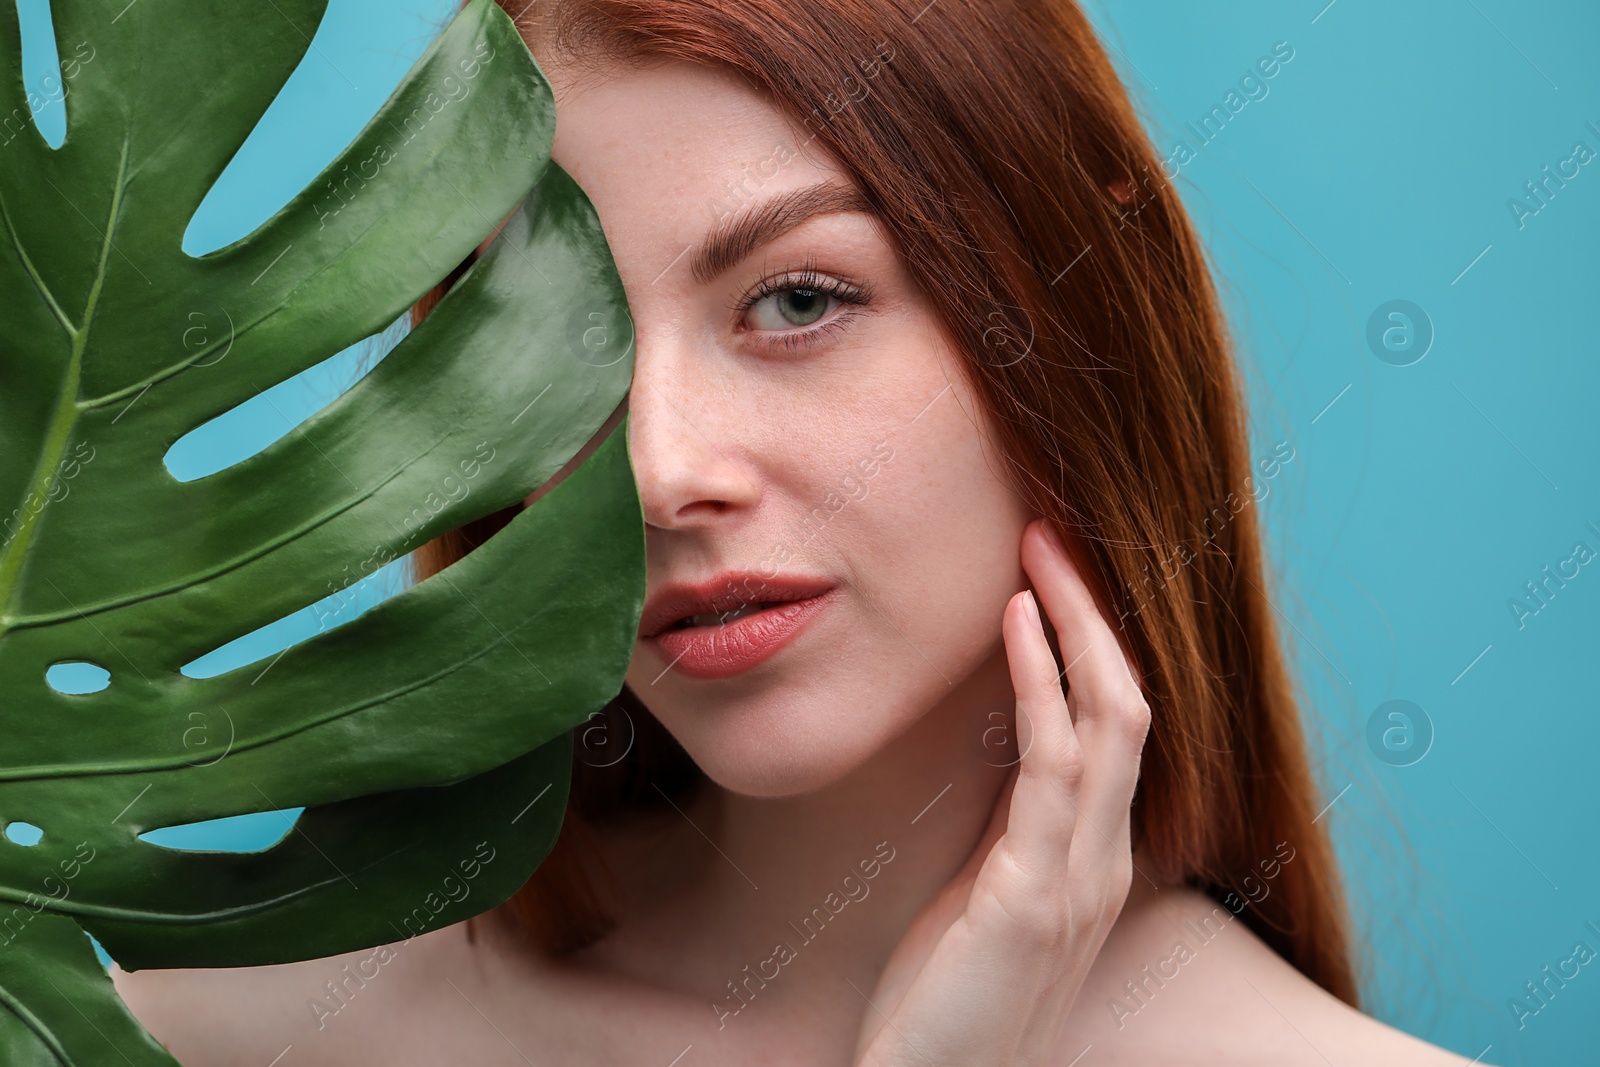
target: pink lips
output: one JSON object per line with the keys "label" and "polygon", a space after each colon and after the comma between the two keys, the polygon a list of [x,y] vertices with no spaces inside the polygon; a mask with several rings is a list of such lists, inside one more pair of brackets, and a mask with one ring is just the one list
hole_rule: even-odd
{"label": "pink lips", "polygon": [[[651,641],[671,668],[696,679],[719,679],[734,676],[774,656],[832,601],[833,582],[822,579],[725,574],[703,583],[667,585],[648,601],[641,619],[640,639]],[[679,625],[684,619],[699,615],[700,625]]]}

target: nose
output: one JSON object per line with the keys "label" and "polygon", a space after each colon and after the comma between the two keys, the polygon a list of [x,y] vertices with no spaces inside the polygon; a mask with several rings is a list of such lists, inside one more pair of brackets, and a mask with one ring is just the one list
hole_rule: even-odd
{"label": "nose", "polygon": [[697,367],[692,353],[684,356],[649,347],[640,339],[628,403],[630,456],[647,525],[661,529],[712,529],[732,524],[751,512],[762,497],[757,475],[745,456],[737,429],[749,418],[727,400],[728,394]]}

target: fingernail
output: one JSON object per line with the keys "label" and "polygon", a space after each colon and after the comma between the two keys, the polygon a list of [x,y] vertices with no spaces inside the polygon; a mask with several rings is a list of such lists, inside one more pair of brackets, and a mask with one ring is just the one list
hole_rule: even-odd
{"label": "fingernail", "polygon": [[1024,604],[1027,615],[1035,625],[1042,625],[1035,598],[1031,590],[1024,592]]}

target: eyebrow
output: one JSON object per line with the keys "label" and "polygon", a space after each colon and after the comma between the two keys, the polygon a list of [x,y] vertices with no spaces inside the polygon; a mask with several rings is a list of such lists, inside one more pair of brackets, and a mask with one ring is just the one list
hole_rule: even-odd
{"label": "eyebrow", "polygon": [[780,194],[738,213],[729,223],[722,225],[702,243],[691,259],[691,274],[697,284],[706,284],[741,261],[755,250],[818,216],[851,212],[875,213],[858,190],[831,180]]}

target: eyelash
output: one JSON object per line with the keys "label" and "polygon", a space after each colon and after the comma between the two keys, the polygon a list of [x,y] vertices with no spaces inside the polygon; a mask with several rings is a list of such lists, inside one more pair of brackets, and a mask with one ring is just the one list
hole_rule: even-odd
{"label": "eyelash", "polygon": [[[818,274],[809,258],[799,270],[783,274],[774,279],[762,279],[752,291],[738,301],[732,308],[741,320],[746,312],[758,302],[773,294],[795,290],[813,291],[837,299],[844,305],[864,306],[870,302],[872,294],[871,288],[833,280]],[[819,326],[782,331],[754,331],[765,333],[779,333],[778,337],[763,343],[774,345],[791,352],[816,345],[845,328],[858,316],[856,311],[842,311]]]}

